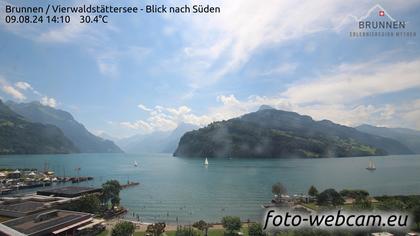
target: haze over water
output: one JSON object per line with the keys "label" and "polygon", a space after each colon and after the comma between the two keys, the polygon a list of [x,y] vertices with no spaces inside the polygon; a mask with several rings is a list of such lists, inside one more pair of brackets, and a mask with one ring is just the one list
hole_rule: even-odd
{"label": "haze over water", "polygon": [[[128,180],[141,182],[139,186],[126,189],[121,192],[122,205],[129,209],[128,218],[138,214],[143,222],[151,222],[160,220],[175,223],[177,216],[180,223],[191,223],[200,219],[204,219],[211,222],[219,222],[224,215],[238,215],[243,220],[259,220],[263,211],[261,205],[270,202],[272,196],[271,189],[272,184],[278,181],[282,182],[287,188],[290,194],[306,193],[310,185],[314,185],[321,191],[327,188],[335,188],[339,190],[346,188],[363,189],[367,190],[373,195],[420,194],[420,155],[345,158],[301,159],[209,159],[210,164],[207,168],[203,165],[204,160],[200,158],[194,159],[173,157],[169,154],[71,154],[69,155],[44,155],[0,156],[0,167],[5,168],[36,168],[43,171],[45,162],[58,175],[76,176],[75,168],[81,167],[80,175],[95,177],[94,181],[86,182],[80,185],[98,186],[109,179],[116,179],[124,183]],[[373,160],[377,168],[373,173],[366,169],[369,159]],[[134,167],[134,161],[138,161],[139,167]]]}

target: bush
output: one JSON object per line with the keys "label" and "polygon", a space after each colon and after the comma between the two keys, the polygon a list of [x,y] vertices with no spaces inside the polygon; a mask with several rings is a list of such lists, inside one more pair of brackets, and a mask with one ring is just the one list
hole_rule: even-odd
{"label": "bush", "polygon": [[418,206],[413,210],[414,222],[416,223],[417,229],[420,229],[420,206]]}
{"label": "bush", "polygon": [[380,202],[377,207],[379,209],[385,211],[402,211],[406,209],[406,204],[402,201],[398,199],[395,199],[391,198]]}
{"label": "bush", "polygon": [[94,214],[99,214],[101,211],[101,203],[99,197],[96,195],[90,194],[92,195],[86,195],[76,200],[69,203],[68,205],[64,207],[64,209],[69,210],[83,212]]}
{"label": "bush", "polygon": [[125,221],[124,221],[116,224],[112,230],[111,236],[129,236],[133,235],[134,231],[135,231],[135,227],[133,223]]}
{"label": "bush", "polygon": [[272,187],[272,193],[280,196],[280,195],[288,193],[287,192],[287,190],[281,182],[279,182],[275,183]]}
{"label": "bush", "polygon": [[178,226],[176,232],[175,231],[175,236],[200,236],[200,235],[197,231],[190,227],[186,227]]}
{"label": "bush", "polygon": [[342,197],[336,190],[332,189],[327,189],[319,194],[318,199],[318,203],[321,205],[331,205],[336,206],[341,205],[344,203],[344,199]]}
{"label": "bush", "polygon": [[203,232],[205,236],[207,236],[208,232],[208,228],[209,228],[212,226],[206,222],[202,220],[199,221],[194,223],[193,226],[194,227],[198,229]]}
{"label": "bush", "polygon": [[166,224],[167,223],[162,222],[158,222],[160,223],[157,223],[150,225],[147,226],[146,233],[152,234],[154,236],[160,236],[161,234],[165,232]]}
{"label": "bush", "polygon": [[314,197],[316,197],[318,195],[318,191],[313,185],[309,188],[308,193],[308,195]]}
{"label": "bush", "polygon": [[353,209],[356,210],[372,210],[373,208],[372,204],[368,198],[366,197],[357,197],[354,202],[353,205]]}
{"label": "bush", "polygon": [[369,196],[369,193],[367,191],[363,190],[353,190],[345,189],[341,191],[340,190],[340,195],[347,197],[350,197],[355,199],[358,198],[364,198]]}
{"label": "bush", "polygon": [[233,216],[226,216],[222,218],[222,222],[223,228],[224,228],[231,233],[232,233],[235,231],[241,230],[240,229],[242,225],[239,217]]}
{"label": "bush", "polygon": [[249,236],[266,236],[266,235],[263,231],[261,224],[255,223],[254,223],[250,225],[248,230],[249,232]]}

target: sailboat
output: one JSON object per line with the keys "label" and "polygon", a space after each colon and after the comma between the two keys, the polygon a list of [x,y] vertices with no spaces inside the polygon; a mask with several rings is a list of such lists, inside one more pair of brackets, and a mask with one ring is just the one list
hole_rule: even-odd
{"label": "sailboat", "polygon": [[137,161],[134,161],[134,166],[137,167],[138,165]]}
{"label": "sailboat", "polygon": [[208,166],[209,165],[208,160],[206,157],[204,164],[206,166]]}
{"label": "sailboat", "polygon": [[365,169],[369,170],[373,170],[371,171],[376,170],[376,168],[373,161],[371,160],[369,160],[369,163],[367,168]]}

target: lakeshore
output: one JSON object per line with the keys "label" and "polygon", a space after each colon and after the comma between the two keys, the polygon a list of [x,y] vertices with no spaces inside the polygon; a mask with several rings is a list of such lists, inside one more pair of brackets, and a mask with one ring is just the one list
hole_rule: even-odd
{"label": "lakeshore", "polygon": [[[191,224],[198,219],[203,219],[209,222],[218,222],[224,215],[238,215],[245,221],[249,219],[253,221],[260,220],[264,209],[260,206],[271,202],[271,185],[279,180],[286,184],[290,194],[305,194],[310,186],[314,185],[319,189],[333,188],[338,189],[366,189],[372,196],[393,195],[411,195],[420,194],[420,155],[393,156],[375,157],[307,159],[209,159],[209,167],[203,167],[204,160],[199,158],[176,158],[168,154],[73,154],[69,155],[17,155],[0,157],[0,164],[3,168],[16,169],[32,168],[43,170],[45,161],[49,162],[49,167],[58,176],[64,176],[63,167],[66,167],[66,176],[79,174],[73,168],[80,166],[80,176],[93,176],[93,180],[76,184],[80,186],[98,187],[108,179],[117,179],[120,183],[137,182],[141,184],[121,191],[121,204],[129,211],[125,217],[128,220],[137,220],[137,214],[142,222],[156,222],[163,221],[169,224],[176,224],[177,220],[181,224]],[[366,170],[370,158],[374,160],[377,170],[372,172]],[[138,161],[138,168],[133,165],[134,161]],[[22,194],[28,190],[20,190]]]}

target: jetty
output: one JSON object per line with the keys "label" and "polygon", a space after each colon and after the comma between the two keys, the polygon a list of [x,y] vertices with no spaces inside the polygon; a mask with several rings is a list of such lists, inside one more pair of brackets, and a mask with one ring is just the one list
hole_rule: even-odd
{"label": "jetty", "polygon": [[139,185],[141,183],[137,182],[132,182],[128,181],[127,184],[125,184],[121,185],[122,190],[123,189]]}

